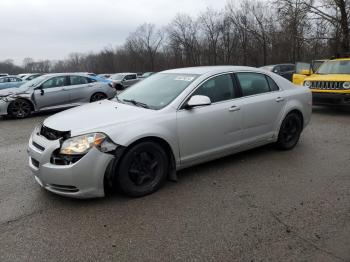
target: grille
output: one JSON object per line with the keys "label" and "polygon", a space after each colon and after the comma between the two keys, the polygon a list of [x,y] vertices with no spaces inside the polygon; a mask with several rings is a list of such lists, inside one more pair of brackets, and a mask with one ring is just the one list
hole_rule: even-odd
{"label": "grille", "polygon": [[312,80],[310,89],[316,89],[333,90],[344,90],[343,85],[344,82],[328,81],[313,81]]}
{"label": "grille", "polygon": [[58,131],[47,127],[43,125],[41,128],[40,133],[40,134],[49,140],[57,140],[62,138],[66,139],[66,138],[70,137],[70,132],[68,131]]}

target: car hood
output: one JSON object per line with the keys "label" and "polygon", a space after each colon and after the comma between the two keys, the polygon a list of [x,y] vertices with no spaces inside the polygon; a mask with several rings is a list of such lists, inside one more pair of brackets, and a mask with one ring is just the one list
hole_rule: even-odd
{"label": "car hood", "polygon": [[58,113],[46,119],[43,124],[48,127],[60,131],[70,131],[72,137],[90,132],[100,132],[112,125],[119,125],[143,119],[154,111],[152,110],[125,104],[119,103],[117,101],[105,100],[96,102],[74,108]]}
{"label": "car hood", "polygon": [[328,74],[324,75],[318,74],[313,74],[312,76],[306,77],[304,81],[338,81],[340,82],[345,81],[349,81],[350,83],[350,75],[348,74]]}
{"label": "car hood", "polygon": [[1,89],[0,92],[0,97],[8,96],[14,94],[20,94],[25,93],[28,89],[29,88],[15,87],[11,87],[13,88]]}

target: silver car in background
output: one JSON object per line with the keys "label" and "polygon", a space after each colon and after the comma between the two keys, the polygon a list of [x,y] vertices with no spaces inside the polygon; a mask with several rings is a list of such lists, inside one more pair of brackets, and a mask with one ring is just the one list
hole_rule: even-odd
{"label": "silver car in background", "polygon": [[59,74],[49,74],[38,77],[30,81],[26,82],[18,88],[15,88],[0,90],[0,115],[8,115],[17,118],[23,118],[27,117],[33,112],[72,107],[100,100],[114,97],[116,95],[116,91],[110,84],[99,82],[91,77],[84,75],[76,74],[63,73]]}
{"label": "silver car in background", "polygon": [[133,85],[141,80],[137,77],[137,73],[119,73],[111,75],[109,79],[111,79],[113,82],[113,86],[118,90],[123,90]]}
{"label": "silver car in background", "polygon": [[38,183],[47,190],[65,196],[83,198],[104,196],[108,190],[116,187],[129,196],[136,197],[152,193],[158,189],[167,178],[176,180],[176,171],[197,164],[238,152],[270,143],[274,143],[283,150],[292,149],[298,142],[303,129],[308,125],[311,116],[312,96],[308,88],[295,86],[289,81],[274,73],[247,67],[220,66],[216,67],[200,67],[169,70],[158,73],[136,84],[123,92],[113,100],[106,100],[61,112],[48,118],[34,130],[30,138],[28,147],[29,165]]}

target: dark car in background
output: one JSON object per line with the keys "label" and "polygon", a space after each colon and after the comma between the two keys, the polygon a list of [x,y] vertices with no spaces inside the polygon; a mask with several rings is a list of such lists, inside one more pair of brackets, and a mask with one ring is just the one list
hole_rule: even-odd
{"label": "dark car in background", "polygon": [[295,74],[296,69],[295,64],[277,64],[275,65],[269,65],[261,67],[263,69],[277,74],[289,80],[290,81],[292,81],[293,77],[294,72]]}

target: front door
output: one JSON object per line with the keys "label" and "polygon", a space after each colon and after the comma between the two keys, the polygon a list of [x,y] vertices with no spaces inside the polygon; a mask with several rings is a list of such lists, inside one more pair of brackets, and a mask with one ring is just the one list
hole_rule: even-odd
{"label": "front door", "polygon": [[222,154],[224,154],[235,146],[239,144],[241,136],[241,114],[239,101],[235,100],[236,95],[234,82],[231,74],[224,74],[212,78],[206,81],[193,92],[192,95],[203,95],[209,97],[211,101],[210,105],[188,109],[182,108],[177,112],[177,125],[180,150],[181,165],[189,165],[214,158]]}
{"label": "front door", "polygon": [[70,103],[69,96],[68,92],[63,89],[67,84],[67,76],[56,76],[58,77],[53,77],[45,81],[40,87],[35,89],[34,94],[34,98],[38,109],[42,109],[58,107],[63,106]]}

